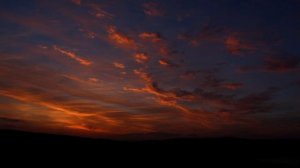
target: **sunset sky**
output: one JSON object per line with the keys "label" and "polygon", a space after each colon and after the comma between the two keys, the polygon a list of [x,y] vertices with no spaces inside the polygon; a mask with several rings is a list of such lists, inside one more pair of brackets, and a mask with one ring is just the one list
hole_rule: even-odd
{"label": "sunset sky", "polygon": [[292,0],[142,0],[2,0],[0,7],[0,129],[11,129],[60,134],[97,137],[118,137],[134,135],[146,136],[148,135],[170,137],[218,137],[229,136],[254,138],[299,137],[300,123],[300,0]]}

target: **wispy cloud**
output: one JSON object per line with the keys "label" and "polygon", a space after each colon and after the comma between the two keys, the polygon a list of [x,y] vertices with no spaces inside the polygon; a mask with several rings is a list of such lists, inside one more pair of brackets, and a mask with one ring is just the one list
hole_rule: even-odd
{"label": "wispy cloud", "polygon": [[164,11],[160,5],[160,4],[153,2],[148,2],[143,4],[144,12],[146,15],[151,16],[164,16],[165,12]]}
{"label": "wispy cloud", "polygon": [[115,16],[102,8],[104,7],[99,6],[101,5],[93,4],[89,4],[88,6],[92,9],[90,13],[96,17],[96,18],[103,19],[108,18],[106,19],[111,19]]}
{"label": "wispy cloud", "polygon": [[144,93],[148,93],[153,95],[157,97],[158,98],[157,101],[162,105],[167,106],[174,107],[174,108],[186,113],[190,113],[190,110],[186,107],[181,105],[177,102],[178,100],[179,99],[186,100],[190,99],[189,95],[184,94],[180,94],[180,92],[166,91],[160,88],[159,88],[158,84],[154,81],[150,74],[146,73],[141,70],[134,70],[134,73],[139,77],[145,82],[145,87],[143,88],[132,88],[124,87],[125,92],[126,91],[130,91]]}
{"label": "wispy cloud", "polygon": [[82,58],[74,53],[75,52],[71,52],[63,49],[55,45],[53,47],[55,51],[56,51],[70,58],[71,58],[81,64],[85,66],[89,66],[92,65],[92,62],[86,59]]}

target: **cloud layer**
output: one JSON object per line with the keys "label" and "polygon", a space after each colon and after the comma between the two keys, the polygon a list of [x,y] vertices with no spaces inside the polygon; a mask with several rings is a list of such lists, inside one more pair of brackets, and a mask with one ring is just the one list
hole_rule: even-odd
{"label": "cloud layer", "polygon": [[[194,137],[221,136],[262,137],[285,137],[287,130],[291,136],[299,136],[299,96],[295,93],[299,92],[299,72],[300,54],[297,44],[299,44],[298,29],[295,17],[300,15],[298,11],[300,4],[295,1],[277,3],[251,1],[242,3],[216,2],[156,1],[143,2],[139,1],[88,1],[82,0],[54,1],[39,1],[25,2],[20,5],[15,0],[1,4],[0,16],[1,32],[5,32],[0,38],[0,128],[25,130],[98,137],[119,137],[131,135],[161,134],[175,137],[190,136]],[[290,12],[284,11],[278,16],[278,11],[287,6]]]}

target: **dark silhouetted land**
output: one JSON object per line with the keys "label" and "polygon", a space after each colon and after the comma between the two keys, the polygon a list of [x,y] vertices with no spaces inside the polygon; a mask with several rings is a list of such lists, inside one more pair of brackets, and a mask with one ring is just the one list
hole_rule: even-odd
{"label": "dark silhouetted land", "polygon": [[[145,165],[158,163],[173,164],[179,164],[185,167],[198,167],[202,165],[219,165],[241,167],[296,167],[300,167],[300,153],[299,140],[292,139],[262,140],[255,140],[232,138],[217,138],[195,139],[178,139],[142,141],[128,141],[101,139],[94,139],[77,137],[60,135],[56,135],[37,133],[32,133],[19,131],[1,130],[0,135],[1,152],[7,156],[12,158],[21,157],[28,157],[45,156],[44,158],[52,160],[59,158],[65,160],[70,157],[73,163],[78,160],[87,160],[98,163],[107,162],[111,164],[128,163],[137,163],[142,161]],[[112,163],[111,159],[115,160]]]}

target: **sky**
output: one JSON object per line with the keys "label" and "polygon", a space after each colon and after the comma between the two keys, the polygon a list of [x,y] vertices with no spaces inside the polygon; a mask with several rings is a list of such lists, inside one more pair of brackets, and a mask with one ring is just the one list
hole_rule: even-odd
{"label": "sky", "polygon": [[0,129],[10,129],[92,137],[114,137],[135,136],[139,138],[151,136],[155,138],[162,137],[225,137],[268,138],[282,138],[299,137],[300,123],[300,0],[167,0],[161,1],[149,0],[2,0],[0,7]]}

